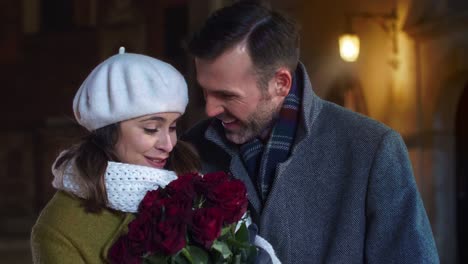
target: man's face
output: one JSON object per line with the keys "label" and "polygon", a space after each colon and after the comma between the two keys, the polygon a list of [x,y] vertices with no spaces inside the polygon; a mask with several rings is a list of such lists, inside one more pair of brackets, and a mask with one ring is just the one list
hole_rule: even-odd
{"label": "man's face", "polygon": [[268,84],[268,90],[258,87],[257,76],[254,71],[252,62],[246,48],[245,44],[241,43],[226,51],[218,57],[213,60],[205,60],[197,58],[195,61],[197,73],[197,79],[203,90],[206,102],[205,111],[208,116],[218,118],[223,124],[227,139],[237,144],[242,144],[259,135],[269,129],[274,118],[277,114],[281,105],[283,97],[280,98],[274,91],[274,77]]}

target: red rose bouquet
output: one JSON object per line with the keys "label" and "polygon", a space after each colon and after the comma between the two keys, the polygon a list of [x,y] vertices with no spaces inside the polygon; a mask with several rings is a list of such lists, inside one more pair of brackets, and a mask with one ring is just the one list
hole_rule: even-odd
{"label": "red rose bouquet", "polygon": [[230,179],[226,173],[217,172],[204,175],[194,174],[188,174],[180,176],[165,187],[148,192],[140,204],[136,218],[128,226],[128,232],[117,240],[109,251],[108,258],[111,263],[227,263],[253,263],[257,253],[256,247],[249,240],[249,232],[242,218],[246,212],[248,204],[245,185],[240,180]]}

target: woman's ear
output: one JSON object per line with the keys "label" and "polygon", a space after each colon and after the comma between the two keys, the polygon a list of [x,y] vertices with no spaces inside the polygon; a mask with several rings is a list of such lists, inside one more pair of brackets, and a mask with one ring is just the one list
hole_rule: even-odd
{"label": "woman's ear", "polygon": [[275,74],[275,91],[276,95],[280,96],[285,97],[288,95],[292,85],[292,76],[290,72],[287,68],[283,67],[281,67]]}

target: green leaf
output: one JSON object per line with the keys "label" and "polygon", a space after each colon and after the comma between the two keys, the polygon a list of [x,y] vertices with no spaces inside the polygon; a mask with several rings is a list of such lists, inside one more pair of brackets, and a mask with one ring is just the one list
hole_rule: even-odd
{"label": "green leaf", "polygon": [[191,254],[187,249],[188,246],[185,247],[181,250],[181,254],[190,262],[188,263],[193,263],[193,258]]}
{"label": "green leaf", "polygon": [[194,246],[186,246],[182,251],[182,252],[186,258],[191,262],[189,263],[195,264],[208,263],[209,259],[208,253],[204,250],[198,247]]}
{"label": "green leaf", "polygon": [[235,256],[234,261],[235,264],[241,264],[241,257],[239,254]]}
{"label": "green leaf", "polygon": [[230,226],[227,226],[222,228],[220,236],[225,236],[223,235],[229,234],[231,229],[230,230]]}
{"label": "green leaf", "polygon": [[225,242],[220,242],[222,241],[215,240],[212,246],[212,250],[213,249],[221,254],[224,259],[226,259],[232,256],[232,253],[229,247]]}
{"label": "green leaf", "polygon": [[249,247],[245,249],[245,256],[246,254],[247,263],[253,263],[255,260],[258,253],[258,251],[256,247],[254,246],[249,246]]}
{"label": "green leaf", "polygon": [[226,242],[231,249],[236,249],[245,248],[249,246],[251,244],[245,243],[243,243],[233,238],[228,238],[226,241]]}
{"label": "green leaf", "polygon": [[168,263],[169,259],[169,257],[167,256],[155,254],[154,255],[150,255],[144,258],[143,260],[143,264],[157,264]]}
{"label": "green leaf", "polygon": [[240,242],[243,243],[248,243],[249,241],[249,232],[245,223],[242,223],[239,228],[235,235],[235,239]]}
{"label": "green leaf", "polygon": [[183,253],[183,251],[180,251],[177,255],[173,256],[172,259],[171,263],[178,264],[189,264],[193,263],[189,261]]}

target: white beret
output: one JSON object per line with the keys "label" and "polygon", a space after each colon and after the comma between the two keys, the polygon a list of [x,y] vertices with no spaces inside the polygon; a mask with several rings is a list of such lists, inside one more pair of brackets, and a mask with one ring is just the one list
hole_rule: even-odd
{"label": "white beret", "polygon": [[112,56],[97,66],[85,80],[74,97],[73,106],[75,117],[79,124],[91,131],[114,123],[150,114],[166,112],[173,112],[184,113],[188,102],[188,94],[186,80],[174,67],[160,60],[143,55],[127,53],[121,48],[119,54]]}

